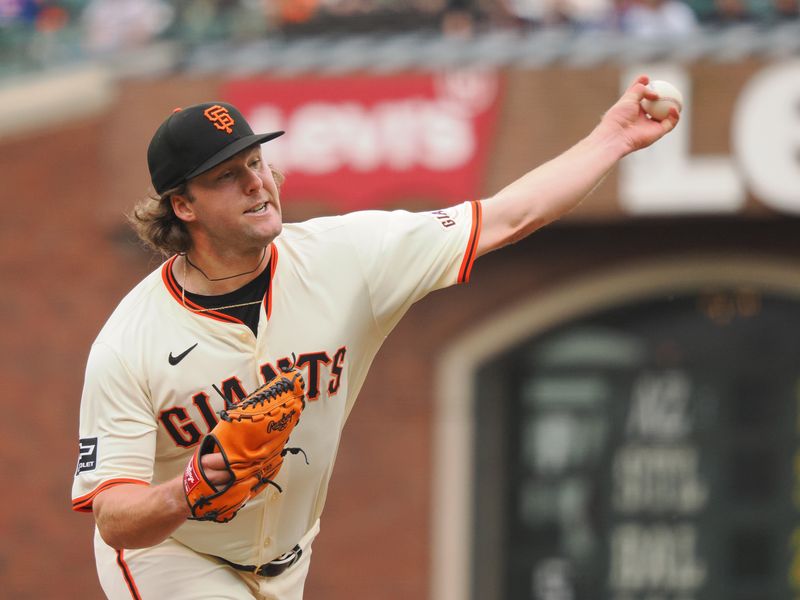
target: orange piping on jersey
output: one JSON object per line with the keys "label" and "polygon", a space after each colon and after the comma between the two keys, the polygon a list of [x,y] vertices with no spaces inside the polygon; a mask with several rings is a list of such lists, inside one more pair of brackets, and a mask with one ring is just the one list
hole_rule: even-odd
{"label": "orange piping on jersey", "polygon": [[472,201],[472,226],[464,257],[460,268],[457,283],[464,283],[468,282],[476,256],[480,236],[482,220],[482,207],[480,201]]}
{"label": "orange piping on jersey", "polygon": [[[180,286],[175,279],[172,270],[172,266],[179,255],[175,255],[165,263],[162,269],[162,278],[167,289],[176,301],[182,305],[184,301],[187,309],[197,315],[207,317],[218,321],[231,323],[244,324],[241,320],[223,313],[215,311],[206,311],[203,307],[187,298],[182,297]],[[195,312],[190,309],[203,312]]]}
{"label": "orange piping on jersey", "polygon": [[272,303],[272,287],[278,260],[278,251],[276,246],[273,242],[270,247],[270,263],[269,267],[270,271],[270,279],[265,300],[265,310],[268,321],[271,317]]}
{"label": "orange piping on jersey", "polygon": [[72,510],[79,512],[91,512],[93,508],[92,504],[95,497],[101,492],[112,487],[123,484],[129,484],[150,485],[146,482],[138,479],[126,478],[118,478],[105,481],[91,492],[72,501]]}
{"label": "orange piping on jersey", "polygon": [[117,562],[122,572],[123,578],[124,578],[131,595],[134,600],[141,600],[141,596],[135,583],[133,577],[127,564],[124,559],[123,554],[124,550],[117,550]]}

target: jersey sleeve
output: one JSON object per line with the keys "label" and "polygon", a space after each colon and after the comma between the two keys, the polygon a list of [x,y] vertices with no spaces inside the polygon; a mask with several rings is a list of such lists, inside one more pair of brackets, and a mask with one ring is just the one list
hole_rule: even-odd
{"label": "jersey sleeve", "polygon": [[156,435],[156,422],[147,393],[115,351],[107,344],[95,342],[89,354],[80,408],[79,445],[79,456],[72,487],[72,510],[87,512],[92,510],[92,502],[98,493],[112,486],[126,483],[149,484],[152,478]]}
{"label": "jersey sleeve", "polygon": [[369,289],[374,316],[384,333],[388,333],[412,304],[431,292],[454,284],[467,282],[476,256],[481,224],[481,204],[476,201],[461,204],[444,210],[416,213],[401,211],[384,212],[370,211],[357,214],[348,231],[356,248],[356,255]]}

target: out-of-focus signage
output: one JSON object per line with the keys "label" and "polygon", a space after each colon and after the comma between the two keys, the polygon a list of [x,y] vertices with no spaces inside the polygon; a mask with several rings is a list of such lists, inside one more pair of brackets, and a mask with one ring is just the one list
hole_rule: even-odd
{"label": "out-of-focus signage", "polygon": [[286,130],[287,134],[264,146],[266,159],[288,176],[283,195],[292,201],[307,200],[328,204],[341,212],[418,201],[445,205],[476,198],[480,193],[500,99],[500,82],[497,73],[486,71],[455,71],[436,74],[410,74],[387,76],[309,77],[285,79],[251,79],[230,81],[223,87],[223,96],[242,109],[256,132]]}
{"label": "out-of-focus signage", "polygon": [[800,214],[800,103],[800,59],[768,64],[746,82],[743,89],[734,98],[716,98],[719,110],[733,102],[729,126],[730,152],[726,154],[711,154],[694,151],[692,136],[705,135],[704,123],[694,123],[693,82],[688,70],[676,64],[640,65],[622,74],[621,84],[626,87],[635,73],[646,72],[654,78],[670,80],[682,89],[686,102],[679,127],[658,144],[628,157],[620,167],[619,199],[625,213],[639,215],[700,213],[715,214],[733,214],[743,211],[749,194],[755,196],[761,204],[777,212]]}
{"label": "out-of-focus signage", "polygon": [[[285,129],[288,134],[268,144],[266,157],[288,176],[283,196],[292,201],[311,201],[341,211],[396,205],[426,205],[433,207],[492,194],[518,176],[564,150],[568,142],[589,133],[573,124],[584,111],[600,114],[615,97],[582,95],[580,104],[570,103],[577,77],[583,89],[608,90],[608,73],[564,70],[555,78],[545,71],[512,72],[501,76],[496,71],[469,70],[380,76],[369,74],[328,77],[260,78],[228,81],[222,88],[223,96],[241,107],[258,131]],[[800,163],[797,159],[800,142],[800,59],[789,59],[762,64],[698,64],[660,63],[619,69],[619,83],[624,89],[638,72],[674,82],[684,93],[685,105],[680,126],[664,140],[623,160],[614,177],[568,218],[581,218],[702,214],[748,214],[759,208],[786,214],[800,214]],[[505,84],[516,90],[514,100],[505,105],[502,123],[498,118]],[[563,104],[553,105],[551,98],[565,99]],[[487,171],[490,150],[493,171]]]}
{"label": "out-of-focus signage", "polygon": [[[505,589],[490,597],[518,600],[791,600],[800,595],[800,381],[794,358],[800,350],[792,325],[800,325],[800,306],[795,299],[735,286],[728,289],[663,297],[601,311],[545,333],[528,346],[517,346],[482,370],[486,373],[505,365],[494,377],[518,381],[507,388],[503,453],[484,463],[475,484],[476,490],[502,480],[503,490],[493,489],[497,500],[476,511],[476,568],[481,589],[490,581],[503,581]],[[489,429],[492,390],[477,398],[476,447],[489,448],[485,441],[501,438]],[[768,353],[750,343],[754,335],[780,351]],[[491,562],[490,557],[500,554],[514,559]],[[494,476],[495,464],[503,464],[502,475]],[[501,553],[492,543],[504,539]],[[494,567],[500,574],[492,580],[488,575]],[[483,382],[477,389],[495,390]]]}

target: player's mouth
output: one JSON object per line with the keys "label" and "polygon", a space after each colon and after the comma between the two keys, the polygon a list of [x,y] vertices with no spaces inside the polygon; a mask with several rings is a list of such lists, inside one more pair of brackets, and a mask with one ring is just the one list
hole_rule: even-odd
{"label": "player's mouth", "polygon": [[245,211],[245,214],[262,214],[266,212],[268,206],[268,202],[263,202]]}

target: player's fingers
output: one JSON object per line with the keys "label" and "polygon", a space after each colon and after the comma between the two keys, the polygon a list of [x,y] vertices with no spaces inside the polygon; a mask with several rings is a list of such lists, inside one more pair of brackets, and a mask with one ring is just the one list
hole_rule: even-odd
{"label": "player's fingers", "polygon": [[232,476],[226,465],[223,457],[221,453],[212,453],[201,456],[200,460],[206,478],[214,485],[225,483],[229,481]]}
{"label": "player's fingers", "polygon": [[200,460],[204,468],[217,470],[226,468],[225,462],[221,452],[216,452],[212,453],[205,454],[201,456]]}
{"label": "player's fingers", "polygon": [[651,88],[646,86],[645,85],[643,92],[643,98],[650,100],[657,100],[660,98],[660,94]]}
{"label": "player's fingers", "polygon": [[638,101],[639,101],[653,91],[646,87],[650,80],[647,75],[639,75],[631,84],[626,91],[625,95],[631,95]]}
{"label": "player's fingers", "polygon": [[675,107],[671,107],[669,110],[668,116],[661,121],[660,124],[665,134],[670,132],[677,124],[680,118],[680,115],[678,111]]}

